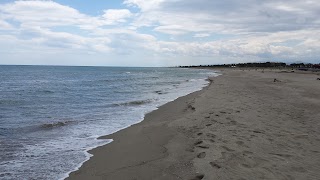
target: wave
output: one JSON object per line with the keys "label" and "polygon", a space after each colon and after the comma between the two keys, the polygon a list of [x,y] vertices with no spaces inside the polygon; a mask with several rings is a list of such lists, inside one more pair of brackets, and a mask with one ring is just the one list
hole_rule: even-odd
{"label": "wave", "polygon": [[38,92],[46,94],[53,94],[54,92],[55,91],[47,90],[41,90]]}
{"label": "wave", "polygon": [[148,99],[146,100],[138,100],[132,101],[121,103],[113,104],[116,106],[137,106],[150,103],[154,101],[152,99]]}
{"label": "wave", "polygon": [[188,79],[190,80],[186,80],[186,82],[195,82],[200,80],[204,80],[202,79]]}
{"label": "wave", "polygon": [[102,82],[113,82],[117,80],[115,79],[99,79],[101,80],[90,81],[86,81],[89,83]]}
{"label": "wave", "polygon": [[83,83],[90,84],[94,84],[99,83],[97,84],[112,83],[121,81],[122,82],[131,81],[131,79],[127,78],[111,78],[109,79],[102,79],[90,81],[86,81]]}
{"label": "wave", "polygon": [[160,95],[164,94],[168,94],[168,92],[160,91],[162,90],[156,90],[158,91],[153,91],[156,93]]}
{"label": "wave", "polygon": [[51,129],[53,128],[65,126],[73,122],[74,121],[57,121],[59,122],[47,123],[41,125],[39,126],[43,129]]}

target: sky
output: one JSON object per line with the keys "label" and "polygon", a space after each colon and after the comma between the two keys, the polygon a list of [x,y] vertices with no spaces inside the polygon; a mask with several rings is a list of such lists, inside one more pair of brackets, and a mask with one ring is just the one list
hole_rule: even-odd
{"label": "sky", "polygon": [[47,65],[119,66],[164,66],[217,64],[249,62],[264,62],[268,61],[285,62],[301,62],[320,63],[320,4],[319,0],[201,0],[89,0],[58,0],[54,1],[44,0],[0,0],[0,64]]}

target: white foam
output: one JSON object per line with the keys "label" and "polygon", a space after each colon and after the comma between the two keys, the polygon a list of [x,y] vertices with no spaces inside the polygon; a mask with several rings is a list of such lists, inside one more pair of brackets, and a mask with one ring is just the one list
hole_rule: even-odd
{"label": "white foam", "polygon": [[[54,139],[48,139],[44,138],[44,141],[37,144],[25,145],[26,150],[17,156],[21,157],[21,160],[11,161],[4,169],[12,172],[12,171],[18,167],[21,171],[26,171],[30,170],[30,166],[47,168],[46,177],[40,177],[46,179],[64,179],[69,176],[70,173],[79,169],[83,163],[89,160],[93,156],[88,151],[97,147],[105,145],[113,141],[112,140],[98,139],[98,137],[114,133],[140,122],[144,119],[145,114],[157,109],[159,106],[196,91],[200,90],[209,83],[205,78],[201,79],[194,78],[196,79],[187,81],[183,80],[178,84],[169,84],[162,88],[168,93],[160,95],[154,92],[154,88],[147,94],[141,94],[148,97],[139,97],[142,99],[151,99],[155,100],[146,104],[140,104],[136,106],[116,107],[120,110],[109,112],[92,112],[98,117],[81,117],[85,121],[75,121],[79,124],[73,123],[70,125],[60,127],[52,129],[52,134],[57,133],[57,134],[62,133],[61,137]],[[42,164],[38,163],[44,158],[47,162],[50,157],[53,161]],[[31,175],[30,178],[36,178],[40,175]],[[213,76],[215,74],[211,73],[207,75]],[[57,167],[65,167],[65,169],[60,169]],[[22,177],[20,176],[12,179],[18,179]],[[58,169],[49,169],[52,167]],[[35,137],[39,136],[35,133]],[[62,165],[58,166],[60,162]]]}

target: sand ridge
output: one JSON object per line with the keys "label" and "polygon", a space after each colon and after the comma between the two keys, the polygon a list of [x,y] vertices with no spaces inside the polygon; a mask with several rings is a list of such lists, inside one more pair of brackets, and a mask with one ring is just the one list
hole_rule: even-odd
{"label": "sand ridge", "polygon": [[313,179],[320,179],[320,120],[320,83],[318,74],[284,73],[280,71],[230,70],[222,70],[223,75],[215,78],[210,78],[210,85],[199,91],[173,101],[146,115],[145,120],[140,123],[106,137],[114,139],[111,144],[89,151],[95,155],[77,171],[71,174],[70,179],[196,179]]}

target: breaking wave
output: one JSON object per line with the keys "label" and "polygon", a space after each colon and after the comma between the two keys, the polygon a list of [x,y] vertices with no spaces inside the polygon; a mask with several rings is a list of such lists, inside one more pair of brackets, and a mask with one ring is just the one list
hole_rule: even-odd
{"label": "breaking wave", "polygon": [[116,106],[137,106],[150,103],[154,101],[155,100],[149,99],[145,100],[138,100],[132,101],[121,103],[113,104]]}
{"label": "breaking wave", "polygon": [[73,122],[74,121],[57,121],[59,122],[46,123],[39,126],[43,129],[51,129],[53,128],[65,126]]}
{"label": "breaking wave", "polygon": [[168,94],[168,92],[160,91],[162,90],[156,90],[158,91],[153,91],[156,93],[160,95],[164,94]]}

